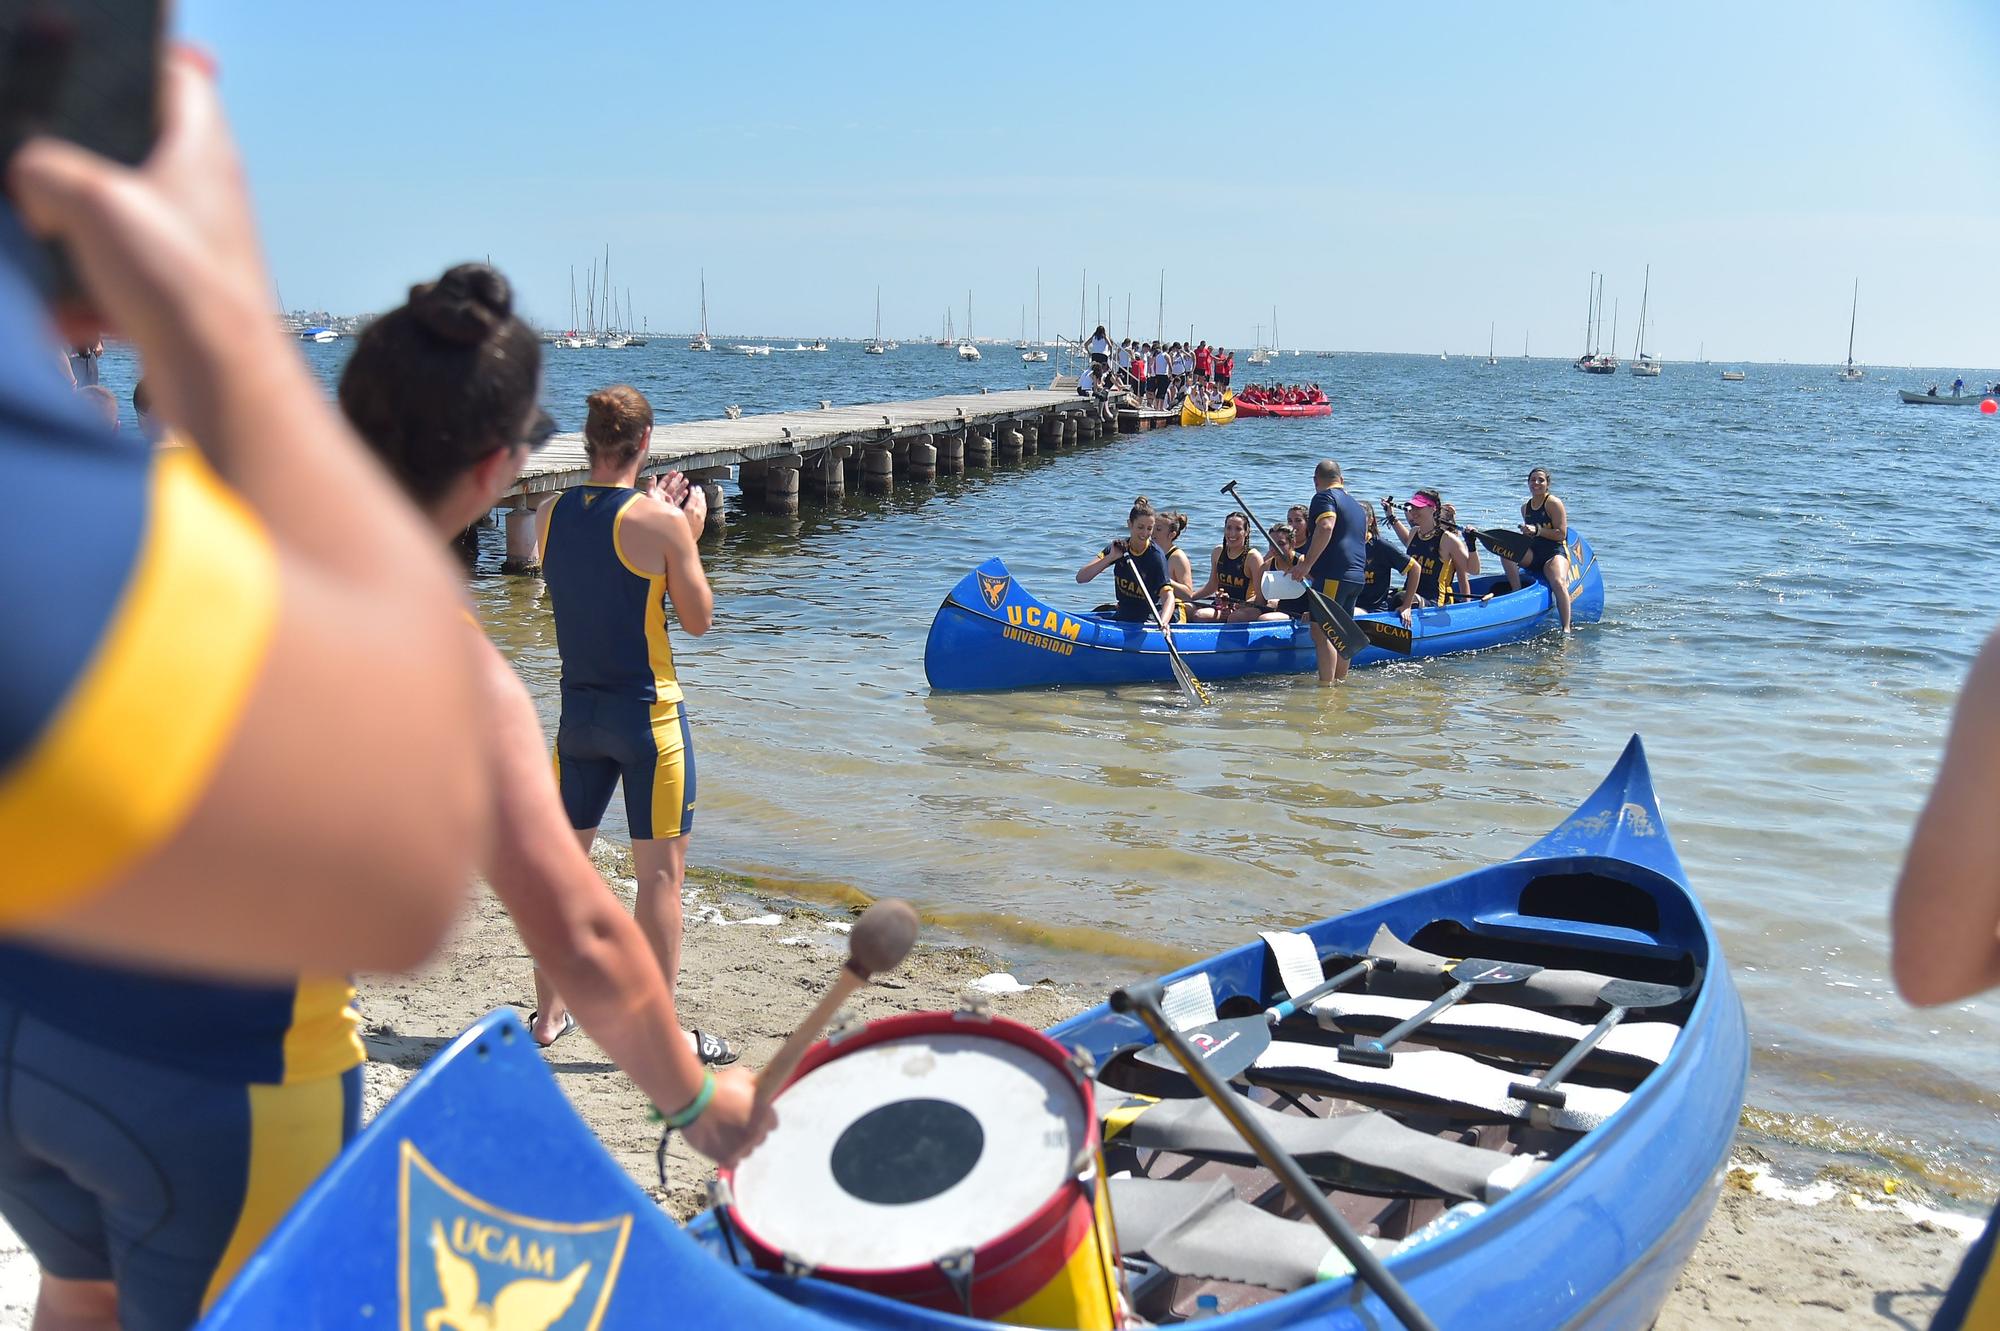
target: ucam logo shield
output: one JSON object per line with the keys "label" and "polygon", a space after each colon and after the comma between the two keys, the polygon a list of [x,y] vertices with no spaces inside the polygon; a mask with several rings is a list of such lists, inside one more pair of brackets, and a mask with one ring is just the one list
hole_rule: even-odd
{"label": "ucam logo shield", "polygon": [[989,608],[997,611],[1005,600],[1011,581],[1011,576],[994,577],[981,573],[977,575],[981,592]]}
{"label": "ucam logo shield", "polygon": [[514,1213],[485,1202],[445,1176],[407,1140],[402,1143],[399,1184],[401,1331],[596,1331],[615,1287],[634,1221],[630,1212],[588,1222],[558,1222]]}

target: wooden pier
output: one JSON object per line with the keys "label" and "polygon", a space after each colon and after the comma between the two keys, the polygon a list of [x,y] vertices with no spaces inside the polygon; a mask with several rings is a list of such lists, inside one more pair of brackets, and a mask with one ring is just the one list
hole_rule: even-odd
{"label": "wooden pier", "polygon": [[[723,512],[721,481],[734,474],[747,505],[779,512],[797,512],[801,492],[831,499],[856,486],[870,493],[890,493],[898,482],[920,483],[975,467],[1014,463],[1040,452],[1064,450],[1114,432],[1075,392],[1028,390],[954,395],[911,401],[854,405],[723,419],[656,424],[642,474],[678,470],[707,486],[711,528],[720,528]],[[552,494],[584,483],[589,471],[581,433],[557,434],[531,458],[508,498],[506,571],[531,572],[539,566],[535,509]]]}

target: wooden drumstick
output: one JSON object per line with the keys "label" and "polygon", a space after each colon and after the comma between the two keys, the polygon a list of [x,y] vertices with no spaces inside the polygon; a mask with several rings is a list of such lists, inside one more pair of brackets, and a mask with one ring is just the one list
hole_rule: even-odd
{"label": "wooden drumstick", "polygon": [[902,962],[914,944],[919,925],[917,913],[905,900],[884,898],[867,907],[849,933],[849,956],[829,990],[758,1075],[752,1118],[770,1103],[811,1045],[848,997],[868,982],[873,974],[892,970]]}

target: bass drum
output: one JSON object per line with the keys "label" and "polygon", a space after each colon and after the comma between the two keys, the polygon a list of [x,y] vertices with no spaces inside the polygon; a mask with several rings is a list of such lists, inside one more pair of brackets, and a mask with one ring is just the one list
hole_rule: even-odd
{"label": "bass drum", "polygon": [[927,1308],[1026,1326],[1107,1331],[1117,1325],[1122,1290],[1091,1085],[1061,1046],[1017,1021],[965,1012],[896,1015],[812,1048],[774,1103],[779,1123],[752,1154],[723,1175],[731,1200],[724,1212],[761,1268],[840,1283]]}

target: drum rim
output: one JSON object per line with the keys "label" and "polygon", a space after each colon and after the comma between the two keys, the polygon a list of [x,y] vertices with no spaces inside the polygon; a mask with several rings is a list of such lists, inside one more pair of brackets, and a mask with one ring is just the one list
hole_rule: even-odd
{"label": "drum rim", "polygon": [[[1033,1247],[1033,1240],[1061,1232],[1052,1223],[1074,1209],[1080,1196],[1096,1221],[1097,1191],[1104,1187],[1101,1126],[1097,1117],[1093,1087],[1074,1060],[1070,1050],[1041,1031],[1013,1019],[961,1010],[953,1013],[932,1011],[896,1014],[869,1023],[859,1031],[811,1046],[785,1087],[834,1058],[869,1047],[922,1034],[984,1032],[1037,1055],[1064,1071],[1083,1104],[1085,1140],[1072,1171],[1041,1206],[979,1249],[1002,1269],[1010,1267]],[[831,1278],[858,1292],[887,1296],[890,1287],[943,1278],[935,1261],[899,1267],[853,1268],[829,1265],[807,1267],[808,1276]],[[759,1266],[780,1271],[787,1257],[745,1224],[732,1200],[721,1207],[725,1222],[741,1236]],[[724,1184],[734,1187],[735,1167],[717,1171]],[[974,1280],[979,1280],[981,1268],[975,1263]]]}

